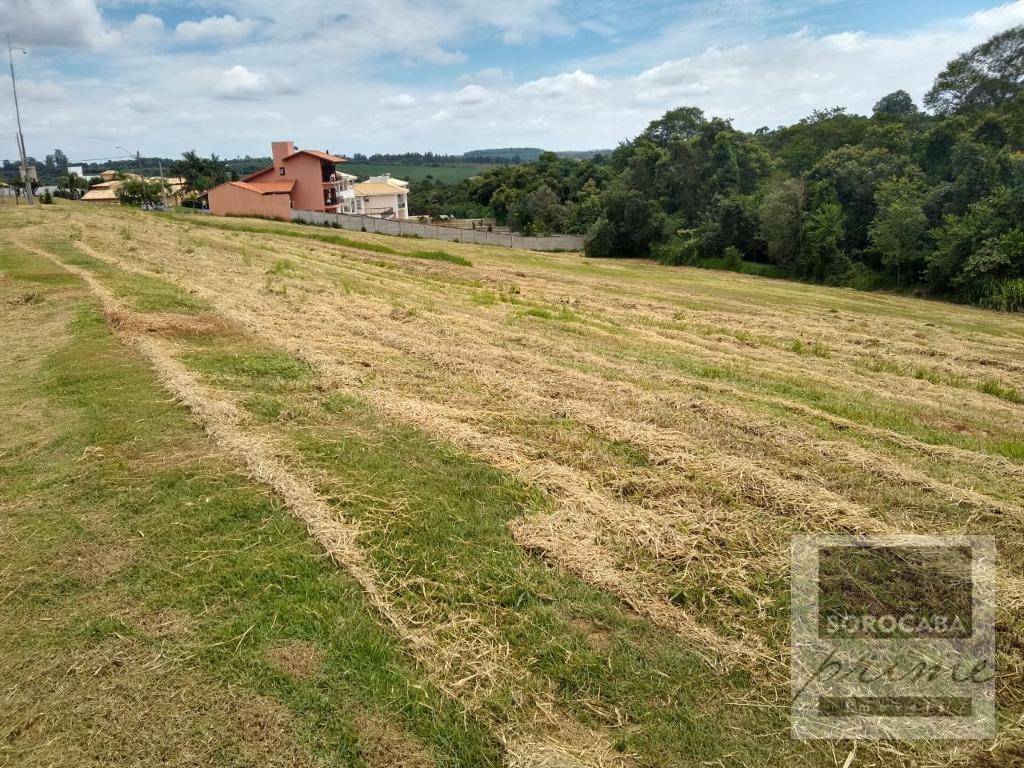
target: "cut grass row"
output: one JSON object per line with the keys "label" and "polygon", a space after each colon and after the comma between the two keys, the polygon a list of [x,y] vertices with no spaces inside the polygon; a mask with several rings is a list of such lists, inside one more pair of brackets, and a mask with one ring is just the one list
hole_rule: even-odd
{"label": "cut grass row", "polygon": [[[161,391],[149,370],[116,340],[78,281],[32,256],[5,246],[0,253],[0,270],[12,281],[0,287],[4,293],[33,290],[43,298],[4,315],[2,347],[19,349],[18,365],[0,365],[0,413],[6,414],[0,453],[0,561],[4,575],[0,627],[0,686],[6,693],[0,728],[0,764],[134,765],[143,762],[226,766],[360,764],[377,754],[382,740],[430,765],[497,765],[501,748],[478,721],[432,687],[373,613],[356,584],[321,555],[273,496],[244,478]],[[307,652],[319,662],[299,675],[273,659]]]}
{"label": "cut grass row", "polygon": [[[260,423],[288,424],[286,432],[302,465],[321,480],[321,494],[336,501],[339,513],[359,522],[366,532],[364,541],[383,580],[405,586],[394,596],[410,615],[437,615],[439,622],[468,617],[497,633],[497,643],[507,646],[516,668],[531,670],[527,676],[500,682],[479,705],[500,722],[515,721],[526,702],[551,696],[575,719],[593,728],[616,731],[615,748],[638,757],[640,765],[684,765],[720,757],[726,749],[755,763],[785,752],[794,765],[817,764],[812,749],[784,740],[761,743],[734,739],[714,714],[725,700],[745,698],[754,683],[745,673],[718,674],[668,634],[624,612],[616,600],[573,577],[546,567],[517,547],[506,527],[512,518],[545,508],[546,501],[500,472],[433,441],[416,430],[382,420],[367,403],[350,396],[323,396],[311,371],[279,352],[251,350],[242,353],[233,343],[207,340],[187,342],[194,350],[184,358],[213,385],[234,392]],[[731,713],[732,725],[756,731],[784,728],[780,713],[752,710]]]}

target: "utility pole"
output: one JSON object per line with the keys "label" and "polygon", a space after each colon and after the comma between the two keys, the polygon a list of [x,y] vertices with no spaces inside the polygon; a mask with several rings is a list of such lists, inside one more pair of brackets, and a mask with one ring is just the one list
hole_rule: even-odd
{"label": "utility pole", "polygon": [[139,171],[139,177],[141,185],[141,194],[144,207],[147,202],[146,185],[145,177],[143,175],[143,170],[141,160],[141,153],[137,149],[136,154],[137,163]]}
{"label": "utility pole", "polygon": [[158,158],[158,167],[160,182],[162,208],[166,209],[169,207],[167,202],[166,187],[163,170],[162,169],[162,158]]}
{"label": "utility pole", "polygon": [[[21,173],[24,186],[24,193],[28,204],[34,204],[31,182],[20,118],[20,112],[16,88],[16,83],[13,62],[13,48],[10,34],[7,35],[8,43],[9,61],[18,132],[17,137],[21,163]],[[27,49],[17,48],[24,53]]]}

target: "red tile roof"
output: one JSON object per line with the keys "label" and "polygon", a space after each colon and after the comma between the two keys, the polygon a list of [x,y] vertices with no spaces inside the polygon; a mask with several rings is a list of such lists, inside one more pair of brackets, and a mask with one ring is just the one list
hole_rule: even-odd
{"label": "red tile roof", "polygon": [[275,170],[275,166],[268,166],[242,177],[239,181],[247,182],[257,178],[265,174],[269,174]]}
{"label": "red tile roof", "polygon": [[345,158],[333,155],[317,150],[299,150],[284,158],[284,161],[301,154],[307,154],[331,163],[343,163],[348,161]]}

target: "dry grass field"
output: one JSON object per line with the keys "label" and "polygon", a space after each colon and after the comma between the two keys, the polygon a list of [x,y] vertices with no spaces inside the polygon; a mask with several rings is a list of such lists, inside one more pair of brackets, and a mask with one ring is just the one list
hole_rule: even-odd
{"label": "dry grass field", "polygon": [[[224,628],[231,644],[345,681],[336,688],[269,689],[257,662],[227,677],[201,631],[190,639],[205,686],[239,685],[260,707],[280,707],[272,732],[313,761],[330,754],[356,765],[844,765],[853,744],[791,742],[788,727],[788,561],[791,536],[809,532],[991,533],[999,542],[999,737],[994,744],[876,743],[858,746],[852,765],[1014,765],[1024,758],[1024,318],[953,305],[708,271],[379,236],[303,226],[62,206],[0,210],[6,377],[18,377],[32,350],[13,351],[14,320],[25,314],[17,339],[42,325],[32,314],[73,298],[102,312],[124,359],[137,360],[205,431],[186,451],[216,475],[222,462],[300,521],[344,577],[365,629],[382,637],[341,653],[337,631],[283,647],[269,609],[242,635]],[[45,451],[58,425],[31,415],[45,396],[11,388],[0,411],[11,424],[36,421],[32,451]],[[353,714],[341,731],[311,713],[339,691]],[[0,512],[12,514],[49,489],[26,486],[0,496]],[[17,679],[9,644],[0,646],[0,707]],[[74,319],[57,314],[44,335],[50,345],[74,332]],[[359,672],[385,644],[389,681]],[[124,461],[162,466],[182,459],[154,449]],[[27,442],[0,444],[0,463],[24,459]],[[43,268],[57,277],[26,289],[17,276]],[[239,525],[237,547],[271,541]],[[230,589],[226,579],[205,584],[214,604]],[[265,590],[286,589],[290,573],[278,571]],[[300,597],[314,613],[326,603],[302,589]],[[414,704],[393,693],[398,688],[424,692]],[[101,711],[67,705],[79,717],[104,717]],[[143,413],[146,435],[166,426]],[[132,554],[110,573],[131,573]],[[386,722],[394,732],[361,738]],[[183,681],[201,674],[182,661]],[[47,764],[43,734],[36,762]],[[188,525],[193,497],[178,521]]]}

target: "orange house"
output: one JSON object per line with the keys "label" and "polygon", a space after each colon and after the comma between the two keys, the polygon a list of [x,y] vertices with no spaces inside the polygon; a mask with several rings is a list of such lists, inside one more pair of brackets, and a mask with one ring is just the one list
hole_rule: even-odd
{"label": "orange house", "polygon": [[297,150],[291,141],[280,141],[272,143],[273,165],[249,175],[239,181],[226,182],[208,191],[209,208],[212,214],[222,216],[251,216],[289,220],[291,208],[325,212],[340,212],[354,198],[353,176],[335,171],[336,164],[347,162],[343,158],[316,150]]}

